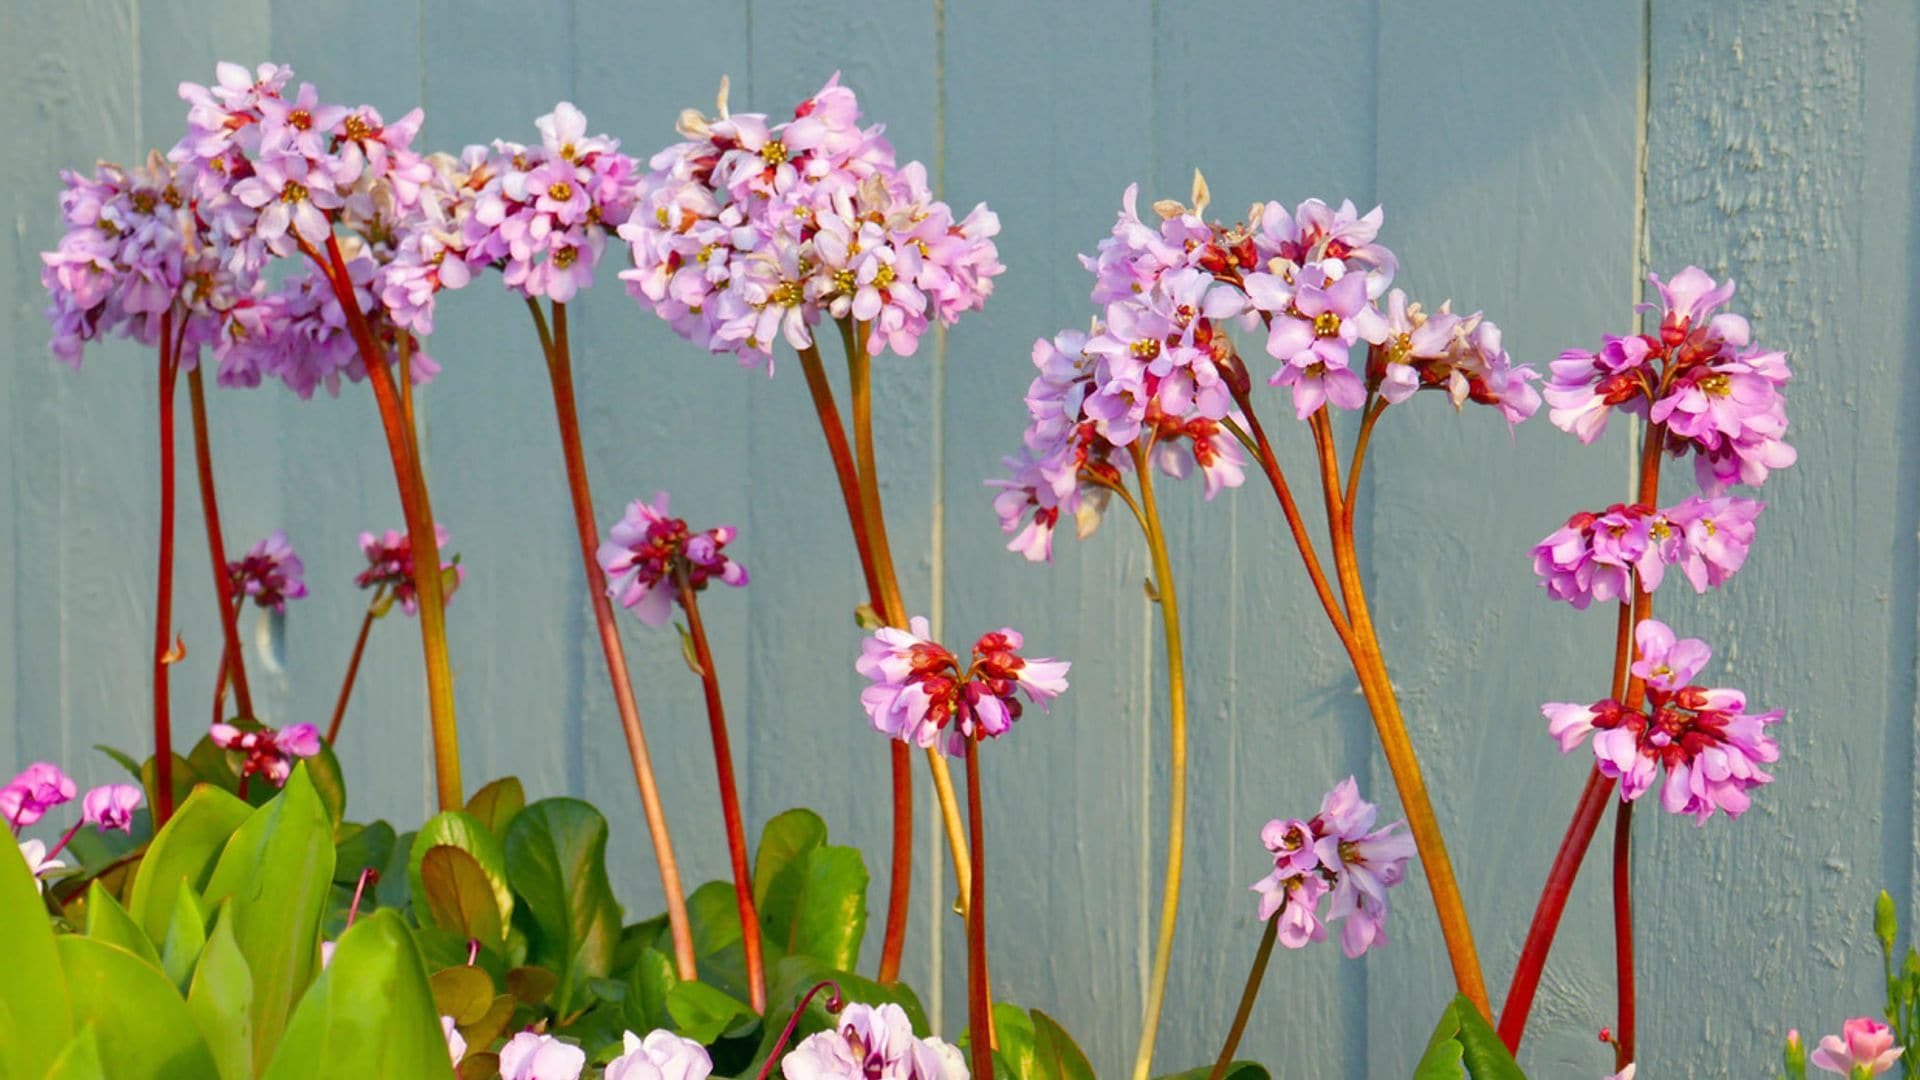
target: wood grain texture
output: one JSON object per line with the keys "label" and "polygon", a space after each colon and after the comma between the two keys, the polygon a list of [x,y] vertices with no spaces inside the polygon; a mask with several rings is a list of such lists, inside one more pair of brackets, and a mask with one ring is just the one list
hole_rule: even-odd
{"label": "wood grain texture", "polygon": [[[1093,249],[1135,179],[1144,198],[1185,197],[1192,167],[1205,169],[1223,219],[1257,198],[1380,201],[1410,295],[1488,311],[1522,362],[1632,328],[1638,244],[1662,273],[1692,263],[1737,277],[1758,338],[1791,351],[1794,467],[1769,484],[1753,560],[1722,594],[1660,593],[1659,614],[1716,646],[1710,674],[1788,712],[1777,781],[1737,823],[1639,815],[1643,1076],[1750,1075],[1768,1068],[1785,1027],[1828,1032],[1878,999],[1867,910],[1882,885],[1916,913],[1916,640],[1920,635],[1920,316],[1916,316],[1919,13],[1903,0],[1617,0],[1577,6],[1387,0],[1291,17],[1213,3],[667,4],[548,0],[535,4],[82,0],[5,7],[0,333],[15,361],[0,368],[0,773],[48,757],[99,783],[115,771],[89,745],[144,741],[151,586],[153,356],[119,342],[94,347],[77,375],[47,359],[37,254],[56,240],[57,170],[170,145],[182,121],[175,83],[210,79],[214,59],[286,61],[330,97],[372,101],[390,116],[425,104],[429,146],[536,137],[530,122],[564,98],[643,159],[731,73],[735,108],[783,113],[837,70],[956,207],[994,206],[1007,270],[985,313],[875,366],[884,491],[907,604],[962,648],[984,629],[1017,625],[1035,653],[1074,660],[1072,693],[986,753],[995,989],[1061,1019],[1107,1077],[1132,1057],[1165,845],[1165,676],[1142,542],[1124,514],[1040,569],[1003,550],[982,484],[1019,437],[1031,342],[1093,314],[1074,253]],[[1545,601],[1524,550],[1573,511],[1621,498],[1630,456],[1623,426],[1589,449],[1536,420],[1510,439],[1497,418],[1425,395],[1388,413],[1375,443],[1360,539],[1390,666],[1434,787],[1498,999],[1583,769],[1546,739],[1539,701],[1599,692],[1613,619]],[[788,806],[812,805],[874,871],[866,968],[878,953],[888,832],[885,753],[855,707],[859,576],[797,362],[783,349],[774,378],[700,354],[623,296],[617,244],[572,319],[580,406],[601,524],[661,488],[693,525],[738,524],[750,588],[708,592],[703,605],[728,697],[750,831]],[[584,794],[608,810],[615,888],[634,916],[659,909],[658,889],[577,563],[544,374],[523,306],[485,278],[446,302],[432,350],[446,372],[422,397],[435,504],[471,571],[450,612],[469,788],[511,771],[539,795]],[[1203,1062],[1224,1030],[1257,935],[1247,886],[1263,872],[1259,825],[1305,809],[1345,774],[1398,813],[1349,671],[1310,594],[1269,492],[1253,481],[1206,504],[1194,486],[1160,485],[1188,626],[1193,739],[1188,878],[1158,1063],[1162,1072]],[[230,548],[287,527],[313,584],[249,669],[269,719],[324,721],[361,612],[355,534],[400,523],[372,401],[355,385],[302,403],[278,388],[213,392],[212,414]],[[1419,880],[1397,894],[1390,946],[1355,964],[1330,946],[1277,956],[1244,1050],[1292,1075],[1406,1075],[1451,981]],[[377,627],[342,747],[357,816],[416,821],[431,801],[417,627],[399,614]],[[622,629],[689,886],[725,875],[725,856],[698,693],[674,637],[622,616]],[[1523,1061],[1536,1076],[1599,1075],[1608,1059],[1592,1035],[1613,1013],[1604,858],[1589,859],[1548,969]],[[948,1037],[964,1025],[962,933],[924,768],[918,768],[915,898],[905,972]],[[197,736],[219,647],[190,467],[181,469],[177,610],[190,657],[174,672],[178,731]],[[1297,485],[1313,475],[1282,393],[1262,412]],[[1636,140],[1647,138],[1643,239],[1636,235]],[[824,351],[846,408],[846,383],[830,333]]]}

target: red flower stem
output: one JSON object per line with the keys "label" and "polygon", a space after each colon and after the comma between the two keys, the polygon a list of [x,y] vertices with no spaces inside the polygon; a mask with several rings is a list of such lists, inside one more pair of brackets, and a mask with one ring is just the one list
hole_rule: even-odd
{"label": "red flower stem", "polygon": [[85,818],[83,817],[72,824],[61,836],[54,846],[46,852],[43,861],[50,860],[58,856],[65,848],[85,823]]}
{"label": "red flower stem", "polygon": [[888,620],[886,596],[875,571],[861,500],[859,477],[841,418],[817,346],[811,344],[798,352],[813,403],[819,418],[856,546],[871,605],[876,615],[884,621]]}
{"label": "red flower stem", "polygon": [[1350,508],[1357,499],[1359,480],[1365,461],[1365,457],[1376,422],[1389,404],[1385,399],[1369,399],[1353,450],[1347,480],[1344,502]]}
{"label": "red flower stem", "polygon": [[231,679],[236,704],[241,714],[251,718],[255,716],[237,627],[238,607],[233,601],[234,585],[228,566],[217,499],[201,365],[187,372],[199,488],[209,551],[222,622],[226,650],[221,665]]}
{"label": "red flower stem", "polygon": [[174,429],[174,397],[178,367],[178,352],[173,331],[175,313],[171,309],[161,315],[158,367],[158,417],[159,427],[160,517],[157,551],[156,602],[153,664],[153,719],[155,784],[153,814],[156,832],[171,816],[174,806],[170,705],[169,668],[173,658],[171,621],[175,494]]}
{"label": "red flower stem", "polygon": [[684,562],[676,570],[681,604],[684,609],[703,687],[738,910],[742,930],[750,1004],[756,1014],[766,1013],[766,993],[760,924],[754,902],[752,879],[718,673],[710,650],[697,599]]}
{"label": "red flower stem", "polygon": [[606,666],[662,885],[678,976],[684,981],[698,977],[692,932],[674,848],[604,573],[597,559],[599,536],[582,442],[572,375],[566,305],[555,303],[552,332],[536,298],[527,298],[546,358],[574,520],[587,586]]}
{"label": "red flower stem", "polygon": [[970,901],[967,919],[968,1029],[972,1063],[971,1075],[978,1080],[993,1080],[990,988],[988,982],[985,931],[985,904],[984,875],[985,849],[977,737],[964,738],[967,781],[968,820],[971,841],[970,858],[972,869]]}
{"label": "red flower stem", "polygon": [[356,679],[370,631],[383,597],[384,586],[380,586],[364,615],[351,652],[349,661],[326,734],[326,740],[329,746],[336,746],[338,735]]}
{"label": "red flower stem", "polygon": [[385,352],[377,344],[356,295],[336,240],[328,235],[325,258],[301,241],[306,253],[319,264],[335,294],[361,357],[381,416],[409,534],[426,675],[438,803],[442,811],[462,808],[464,804],[453,681],[447,647],[441,558],[414,437],[406,421]]}
{"label": "red flower stem", "polygon": [[1346,615],[1335,598],[1294,498],[1246,390],[1235,385],[1233,392],[1251,434],[1252,450],[1277,497],[1316,594],[1343,645],[1357,668],[1358,664],[1357,647]]}
{"label": "red flower stem", "polygon": [[1632,802],[1623,800],[1617,808],[1613,858],[1613,893],[1617,987],[1617,1019],[1619,1034],[1615,1044],[1616,1072],[1634,1060],[1636,1008],[1634,971],[1630,866]]}
{"label": "red flower stem", "polygon": [[[224,721],[224,703],[232,666],[233,649],[223,647],[212,704],[212,723],[218,724]],[[236,602],[226,609],[236,621],[240,605],[237,598]]]}
{"label": "red flower stem", "polygon": [[1276,941],[1279,914],[1275,914],[1267,922],[1245,985],[1239,1006],[1225,1041],[1213,1067],[1208,1074],[1207,1080],[1220,1080],[1224,1077],[1246,1027],[1263,981],[1265,972]]}

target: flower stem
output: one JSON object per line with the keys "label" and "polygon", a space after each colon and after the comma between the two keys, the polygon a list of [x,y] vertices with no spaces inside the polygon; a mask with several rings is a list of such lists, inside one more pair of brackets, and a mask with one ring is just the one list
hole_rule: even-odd
{"label": "flower stem", "polygon": [[1616,1056],[1615,1067],[1618,1071],[1634,1060],[1636,1020],[1630,865],[1633,801],[1622,801],[1617,808],[1613,858],[1613,893],[1617,990],[1617,1011],[1618,1037],[1615,1044]]}
{"label": "flower stem", "polygon": [[338,735],[356,679],[370,631],[380,605],[385,587],[381,586],[376,592],[366,611],[359,629],[351,652],[349,661],[326,734],[326,741],[329,746],[336,746]]}
{"label": "flower stem", "polygon": [[188,374],[188,381],[200,498],[225,642],[222,665],[231,681],[236,704],[242,716],[255,717],[237,626],[238,606],[233,603],[234,584],[228,568],[216,491],[201,365],[196,365]]}
{"label": "flower stem", "polygon": [[1510,1052],[1518,1051],[1541,975],[1575,878],[1616,784],[1614,779],[1602,775],[1597,768],[1592,769],[1548,874],[1499,1017],[1499,1035]]}
{"label": "flower stem", "polygon": [[[234,666],[233,659],[235,652],[229,647],[223,649],[217,673],[212,705],[212,723],[221,723],[225,719],[224,706],[226,693]],[[237,620],[240,604],[237,599],[234,604],[227,606],[226,614]],[[247,715],[246,710],[242,709],[242,715]]]}
{"label": "flower stem", "polygon": [[438,802],[442,810],[458,809],[464,804],[452,673],[447,647],[441,562],[434,521],[426,495],[414,433],[406,422],[386,354],[376,342],[365,314],[361,311],[344,259],[334,238],[329,235],[324,259],[309,246],[306,250],[326,274],[362,359],[381,417],[409,535],[426,674]]}
{"label": "flower stem", "polygon": [[1147,541],[1153,567],[1156,597],[1161,613],[1167,655],[1170,722],[1169,759],[1170,778],[1168,844],[1158,932],[1151,967],[1141,1035],[1133,1072],[1134,1080],[1146,1080],[1150,1073],[1154,1046],[1163,1005],[1177,920],[1183,868],[1187,753],[1184,660],[1176,586],[1154,494],[1149,447],[1136,442],[1132,450]]}
{"label": "flower stem", "polygon": [[1222,1080],[1242,1037],[1263,981],[1265,971],[1275,944],[1279,917],[1277,913],[1267,922],[1245,985],[1239,1006],[1225,1041],[1207,1080]]}
{"label": "flower stem", "polygon": [[1388,406],[1389,402],[1383,399],[1370,400],[1356,438],[1348,474],[1344,500],[1345,505],[1350,508],[1356,502],[1360,477],[1365,461],[1366,454],[1376,422]]}
{"label": "flower stem", "polygon": [[171,620],[175,490],[174,437],[174,395],[178,366],[178,356],[173,330],[175,313],[171,309],[161,315],[158,369],[158,406],[160,489],[160,518],[157,548],[156,604],[153,666],[154,804],[154,829],[159,829],[171,816],[174,804],[170,706],[169,668],[172,660]]}
{"label": "flower stem", "polygon": [[753,886],[718,673],[711,654],[696,595],[683,562],[677,572],[680,600],[688,619],[688,627],[703,686],[740,922],[749,988],[749,1004],[758,1014],[766,1013],[766,994],[760,924],[753,898]]}
{"label": "flower stem", "polygon": [[978,1080],[993,1080],[990,988],[988,984],[985,933],[984,861],[985,857],[981,787],[977,736],[964,739],[967,780],[968,818],[971,841],[970,858],[973,870],[967,918],[968,971],[968,1027],[972,1064],[971,1075]]}
{"label": "flower stem", "polygon": [[661,880],[675,956],[676,971],[683,981],[697,978],[693,939],[675,854],[605,578],[596,555],[599,544],[597,524],[585,462],[572,377],[566,306],[555,303],[552,333],[536,298],[527,298],[548,366],[566,473],[586,581],[604,657]]}

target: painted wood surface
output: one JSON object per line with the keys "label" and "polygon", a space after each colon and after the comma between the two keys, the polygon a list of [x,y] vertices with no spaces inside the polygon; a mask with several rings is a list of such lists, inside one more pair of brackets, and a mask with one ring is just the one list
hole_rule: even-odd
{"label": "painted wood surface", "polygon": [[[1010,623],[1040,652],[1075,660],[1073,693],[989,755],[993,962],[999,992],[1059,1017],[1108,1076],[1131,1061],[1166,837],[1165,674],[1140,541],[1123,519],[1037,568],[1002,550],[983,483],[1019,434],[1031,341],[1090,315],[1080,266],[1135,180],[1146,198],[1184,197],[1192,167],[1206,170],[1220,215],[1265,198],[1381,201],[1410,292],[1489,312],[1516,358],[1536,362],[1631,327],[1641,272],[1696,264],[1738,278],[1758,337],[1792,352],[1795,467],[1771,483],[1754,558],[1729,590],[1701,599],[1662,592],[1662,614],[1716,645],[1715,672],[1789,714],[1778,777],[1746,819],[1699,828],[1650,812],[1638,832],[1645,1076],[1747,1075],[1767,1070],[1786,1027],[1825,1032],[1877,1002],[1867,905],[1883,885],[1912,917],[1916,890],[1916,638],[1920,633],[1920,318],[1916,318],[1916,9],[1900,0],[1366,2],[1290,12],[1225,3],[674,4],[214,0],[4,0],[0,312],[12,362],[0,366],[0,770],[55,757],[96,782],[112,772],[91,744],[139,745],[145,726],[155,496],[152,358],[122,344],[95,348],[78,374],[47,358],[36,253],[54,243],[57,170],[171,144],[183,117],[173,87],[225,59],[287,61],[331,97],[427,109],[430,146],[532,137],[531,119],[565,98],[643,157],[731,73],[735,108],[782,111],[839,69],[905,157],[922,158],[948,201],[997,209],[1007,272],[986,312],[877,369],[883,485],[908,604],[956,641]],[[1612,618],[1544,602],[1523,552],[1573,510],[1622,497],[1631,455],[1624,429],[1586,450],[1538,420],[1509,437],[1497,420],[1423,399],[1381,428],[1360,533],[1385,641],[1499,997],[1582,770],[1544,737],[1539,701],[1600,692]],[[806,804],[867,853],[875,878],[868,954],[877,952],[887,833],[885,755],[854,709],[859,577],[796,362],[783,355],[773,379],[697,353],[620,294],[611,260],[573,323],[586,443],[601,520],[662,488],[695,523],[738,523],[753,585],[704,604],[731,703],[751,824]],[[489,283],[448,298],[431,350],[447,372],[423,398],[435,506],[472,573],[450,611],[469,785],[511,771],[535,793],[593,797],[615,821],[615,880],[631,912],[655,911],[659,898],[571,537],[551,406],[525,308]],[[1218,1045],[1258,932],[1246,886],[1263,873],[1257,830],[1350,773],[1390,807],[1395,801],[1346,663],[1319,615],[1272,501],[1253,485],[1205,503],[1194,488],[1162,485],[1190,639],[1193,733],[1188,873],[1160,1064],[1197,1065]],[[304,403],[277,389],[213,394],[213,423],[230,548],[287,527],[315,589],[281,624],[244,625],[263,712],[322,721],[359,620],[354,535],[400,523],[371,402],[353,389]],[[1329,947],[1278,957],[1244,1050],[1290,1076],[1406,1075],[1449,983],[1439,936],[1417,879],[1398,894],[1390,947],[1354,964]],[[342,747],[355,815],[417,820],[430,803],[417,641],[397,620],[378,626]],[[629,655],[689,881],[719,877],[726,865],[699,698],[672,638],[626,622]],[[1613,1013],[1604,860],[1589,859],[1544,983],[1523,1061],[1539,1076],[1598,1075],[1608,1060],[1592,1035]],[[929,785],[921,774],[909,977],[949,1035],[962,1026],[964,965]],[[190,470],[182,470],[177,605],[189,656],[174,672],[180,729],[199,729],[218,639]],[[1271,408],[1283,462],[1304,475],[1309,443]]]}

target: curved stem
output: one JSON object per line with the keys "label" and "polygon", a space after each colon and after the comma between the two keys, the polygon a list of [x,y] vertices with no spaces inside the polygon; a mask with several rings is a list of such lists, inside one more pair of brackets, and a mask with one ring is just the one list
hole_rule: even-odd
{"label": "curved stem", "polygon": [[1277,497],[1316,594],[1336,632],[1352,657],[1355,653],[1352,631],[1345,613],[1336,601],[1288,484],[1248,395],[1244,390],[1234,389],[1235,397],[1251,431],[1250,439],[1230,417],[1224,423],[1245,443],[1251,442],[1253,452]]}
{"label": "curved stem", "polygon": [[1350,508],[1357,499],[1359,480],[1365,461],[1365,457],[1376,422],[1389,404],[1385,399],[1370,400],[1357,435],[1348,472],[1344,503]]}
{"label": "curved stem", "polygon": [[688,621],[688,628],[703,687],[738,910],[742,930],[750,1003],[755,1013],[766,1013],[766,993],[760,924],[754,902],[752,879],[718,673],[710,650],[694,589],[684,564],[677,569],[679,596]]}
{"label": "curved stem", "polygon": [[1633,801],[1622,801],[1617,808],[1613,858],[1613,897],[1617,986],[1617,1013],[1616,1070],[1624,1069],[1635,1057],[1636,1004],[1634,972],[1630,860]]}
{"label": "curved stem", "polygon": [[891,553],[878,485],[877,463],[872,424],[871,359],[863,335],[864,329],[847,320],[839,321],[849,361],[855,449],[858,465],[859,493],[862,512],[866,522],[875,575],[883,592],[886,605],[882,615],[895,625],[904,625],[906,617]]}
{"label": "curved stem", "polygon": [[810,345],[798,352],[813,403],[820,421],[854,540],[871,604],[877,616],[892,625],[887,608],[886,593],[879,582],[871,553],[868,530],[863,508],[859,474],[817,345]]}
{"label": "curved stem", "polygon": [[1222,1080],[1241,1039],[1258,995],[1277,936],[1278,914],[1268,920],[1246,981],[1240,1003],[1225,1041],[1206,1080]]}
{"label": "curved stem", "polygon": [[1160,610],[1167,654],[1170,725],[1169,758],[1170,778],[1168,844],[1158,932],[1154,951],[1140,1041],[1133,1069],[1134,1080],[1147,1080],[1164,1000],[1172,946],[1176,929],[1183,868],[1187,746],[1183,648],[1176,587],[1152,484],[1152,465],[1147,447],[1136,442],[1132,452]]}
{"label": "curved stem", "polygon": [[175,489],[174,440],[174,393],[179,362],[173,334],[174,313],[171,309],[161,315],[158,367],[158,402],[160,494],[160,517],[157,550],[156,601],[153,664],[153,725],[155,780],[153,815],[156,831],[166,823],[174,808],[169,672],[172,660],[171,619]]}
{"label": "curved stem", "polygon": [[978,1080],[992,1080],[994,1073],[992,1058],[991,1004],[986,961],[984,874],[985,851],[977,737],[968,737],[964,739],[967,780],[968,816],[971,840],[970,858],[973,869],[967,925],[968,963],[968,1027],[972,1064],[971,1075]]}
{"label": "curved stem", "polygon": [[406,421],[385,353],[375,341],[367,319],[359,307],[338,243],[329,235],[324,259],[309,246],[306,250],[326,274],[362,359],[381,417],[409,535],[425,665],[438,801],[441,810],[458,809],[464,804],[452,673],[447,649],[443,587],[440,554],[414,436]]}
{"label": "curved stem", "polygon": [[756,1080],[767,1080],[773,1069],[783,1059],[785,1049],[812,1000],[823,989],[829,990],[828,996],[823,1004],[828,1013],[838,1013],[843,1007],[841,992],[837,983],[831,980],[822,980],[811,987],[797,1002],[780,1036],[773,1045],[760,1071],[756,1076]]}
{"label": "curved stem", "polygon": [[572,509],[585,577],[602,651],[637,786],[665,899],[678,976],[684,981],[697,978],[693,938],[676,857],[604,573],[597,559],[599,542],[573,387],[566,306],[555,303],[553,333],[536,298],[527,298],[547,363]]}
{"label": "curved stem", "polygon": [[237,627],[238,605],[233,602],[234,583],[228,565],[217,498],[201,364],[187,372],[200,499],[225,642],[222,666],[231,682],[236,703],[241,714],[251,718],[255,716]]}
{"label": "curved stem", "polygon": [[376,592],[363,618],[351,652],[349,661],[326,734],[326,740],[329,746],[336,746],[338,735],[356,679],[368,637],[384,592],[383,585]]}

